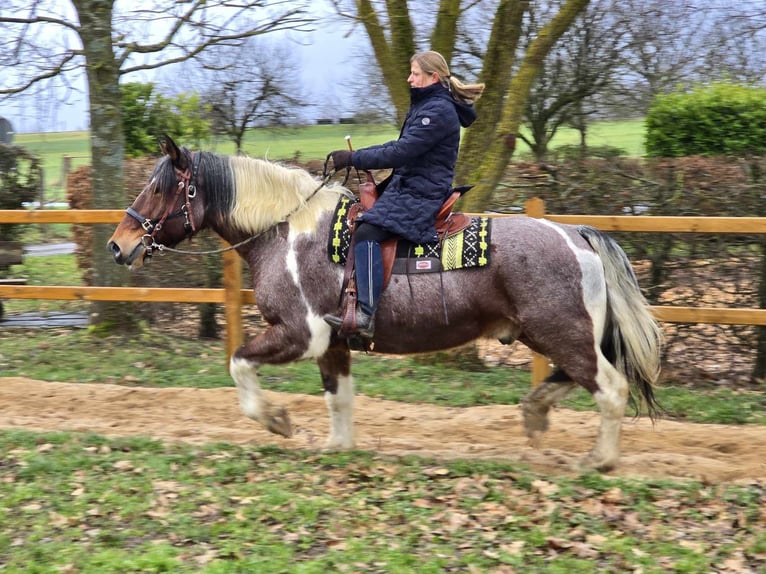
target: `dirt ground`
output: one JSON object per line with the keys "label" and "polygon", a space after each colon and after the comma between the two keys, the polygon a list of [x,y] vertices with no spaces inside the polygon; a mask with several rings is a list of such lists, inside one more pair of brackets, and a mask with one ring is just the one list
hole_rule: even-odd
{"label": "dirt ground", "polygon": [[[158,439],[199,444],[217,441],[256,445],[275,444],[285,448],[320,449],[329,426],[323,397],[266,392],[273,400],[289,409],[295,431],[294,438],[286,439],[270,434],[240,413],[235,389],[147,388],[100,384],[77,384],[8,377],[0,379],[0,428],[21,428],[38,431],[88,431],[110,436],[142,435]],[[387,455],[410,454],[440,459],[473,458],[522,462],[537,471],[558,474],[570,474],[577,459],[592,447],[600,420],[597,413],[556,409],[551,415],[551,427],[540,449],[529,447],[523,435],[520,407],[507,405],[455,408],[399,403],[358,396],[355,405],[357,447]],[[766,477],[766,427],[693,424],[660,420],[654,427],[647,418],[624,419],[621,466],[610,474],[625,477],[656,477],[689,478],[709,482],[749,482]]]}

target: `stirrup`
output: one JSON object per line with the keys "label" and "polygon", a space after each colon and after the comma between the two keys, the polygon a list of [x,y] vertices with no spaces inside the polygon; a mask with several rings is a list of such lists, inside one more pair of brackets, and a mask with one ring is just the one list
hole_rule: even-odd
{"label": "stirrup", "polygon": [[339,331],[342,326],[343,322],[342,318],[338,316],[329,314],[324,314],[323,319],[326,323],[332,327],[334,331]]}
{"label": "stirrup", "polygon": [[344,325],[344,321],[342,317],[335,315],[327,314],[323,316],[324,321],[329,325],[341,336],[345,338],[357,336],[367,339],[372,339],[374,335],[374,315],[370,315],[366,313],[357,305],[352,321],[352,325]]}
{"label": "stirrup", "polygon": [[357,308],[356,319],[356,334],[366,339],[372,339],[374,336],[375,323],[374,318],[374,314],[370,315],[364,312],[361,308]]}

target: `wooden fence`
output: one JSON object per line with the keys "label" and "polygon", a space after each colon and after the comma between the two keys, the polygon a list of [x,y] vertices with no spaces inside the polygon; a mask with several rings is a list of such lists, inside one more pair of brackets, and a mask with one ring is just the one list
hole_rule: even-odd
{"label": "wooden fence", "polygon": [[[227,356],[231,355],[243,342],[242,305],[255,303],[253,290],[242,288],[242,262],[234,251],[223,253],[223,289],[61,286],[0,285],[0,299],[40,299],[201,303],[222,303],[225,307]],[[709,233],[766,234],[766,217],[703,217],[554,215],[545,213],[543,200],[532,199],[526,202],[525,215],[569,224],[586,224],[605,231],[636,232],[686,232]],[[730,324],[766,326],[766,309],[670,306],[653,306],[651,310],[657,320],[661,322]],[[124,210],[0,210],[0,224],[41,224],[64,223],[91,224],[117,224],[124,216]],[[549,373],[549,364],[543,356],[533,356],[532,383],[539,383]],[[513,217],[513,215],[492,215],[496,217]]]}

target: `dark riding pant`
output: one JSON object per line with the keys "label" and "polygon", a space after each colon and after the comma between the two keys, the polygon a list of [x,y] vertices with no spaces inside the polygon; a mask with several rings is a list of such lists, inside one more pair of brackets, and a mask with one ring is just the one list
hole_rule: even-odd
{"label": "dark riding pant", "polygon": [[354,245],[355,269],[358,303],[364,313],[371,316],[375,313],[383,287],[384,275],[382,254],[380,243],[385,240],[394,237],[394,234],[380,227],[361,221],[354,233]]}

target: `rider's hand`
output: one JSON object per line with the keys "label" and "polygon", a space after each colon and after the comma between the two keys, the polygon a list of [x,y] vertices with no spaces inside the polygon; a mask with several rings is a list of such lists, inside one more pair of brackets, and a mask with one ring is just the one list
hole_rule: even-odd
{"label": "rider's hand", "polygon": [[352,152],[348,150],[337,150],[330,153],[333,161],[333,166],[335,170],[340,170],[345,168],[352,167]]}

